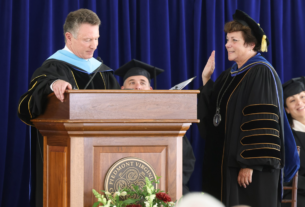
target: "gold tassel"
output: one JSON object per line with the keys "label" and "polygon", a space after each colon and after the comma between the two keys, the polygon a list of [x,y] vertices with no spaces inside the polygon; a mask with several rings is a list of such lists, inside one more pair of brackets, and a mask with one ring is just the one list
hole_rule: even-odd
{"label": "gold tassel", "polygon": [[267,44],[266,37],[267,39],[266,35],[263,35],[261,45],[261,51],[263,52],[267,52]]}

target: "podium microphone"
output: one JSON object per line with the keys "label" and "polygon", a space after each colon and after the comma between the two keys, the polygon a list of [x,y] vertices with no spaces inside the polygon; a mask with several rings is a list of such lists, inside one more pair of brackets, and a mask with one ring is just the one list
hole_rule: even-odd
{"label": "podium microphone", "polygon": [[101,63],[101,66],[100,64],[99,68],[96,69],[96,71],[90,79],[89,81],[84,88],[85,90],[92,81],[95,76],[100,70],[100,69],[103,64],[103,60],[99,57],[97,57],[97,61],[98,59]]}

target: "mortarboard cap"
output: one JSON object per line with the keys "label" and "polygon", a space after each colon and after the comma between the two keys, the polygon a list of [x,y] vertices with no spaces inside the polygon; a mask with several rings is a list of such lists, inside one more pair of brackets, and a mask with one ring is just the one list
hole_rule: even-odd
{"label": "mortarboard cap", "polygon": [[155,78],[155,89],[156,87],[156,79],[155,77],[161,73],[165,71],[164,70],[153,66],[138,60],[134,59],[133,59],[122,66],[116,70],[115,70],[114,74],[119,75],[117,76],[123,77],[123,81],[125,81],[128,77],[141,75],[146,77],[150,83],[151,78]]}
{"label": "mortarboard cap", "polygon": [[253,35],[256,39],[258,43],[261,47],[261,50],[259,51],[266,52],[267,52],[267,46],[269,45],[269,41],[263,30],[258,23],[253,20],[249,15],[244,12],[240,10],[236,10],[234,14],[233,15],[233,19],[241,24],[249,27],[250,28]]}
{"label": "mortarboard cap", "polygon": [[299,94],[300,92],[305,91],[305,78],[304,76],[302,77],[294,78],[288,81],[283,84],[284,100],[288,99],[287,98],[296,94]]}

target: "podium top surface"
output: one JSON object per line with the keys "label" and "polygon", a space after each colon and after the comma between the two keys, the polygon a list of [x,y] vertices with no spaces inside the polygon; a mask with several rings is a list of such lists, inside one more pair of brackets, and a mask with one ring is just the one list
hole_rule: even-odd
{"label": "podium top surface", "polygon": [[67,90],[65,94],[65,98],[63,103],[58,100],[53,93],[48,96],[48,102],[44,113],[37,118],[32,120],[34,122],[82,122],[85,120],[91,122],[179,122],[198,123],[197,114],[197,98],[198,90]]}
{"label": "podium top surface", "polygon": [[[198,94],[201,92],[198,90],[130,90],[127,89],[123,90],[66,90],[66,93],[74,94],[81,93],[117,93],[126,94],[133,93],[137,94],[141,93],[150,94],[150,93],[155,94],[165,94],[163,93],[170,94]],[[52,96],[53,93],[49,95],[50,96]]]}

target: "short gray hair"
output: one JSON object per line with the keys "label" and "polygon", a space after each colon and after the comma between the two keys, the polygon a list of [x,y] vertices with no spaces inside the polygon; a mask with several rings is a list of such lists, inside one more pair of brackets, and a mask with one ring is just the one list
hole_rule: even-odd
{"label": "short gray hair", "polygon": [[[93,25],[98,25],[98,26],[102,23],[97,15],[97,14],[92,11],[88,9],[80,9],[69,13],[66,19],[63,27],[64,31],[64,37],[65,35],[65,33],[68,32],[72,34],[75,39],[77,36],[78,29],[81,24],[86,23]],[[65,37],[65,42],[66,42],[66,38]]]}

